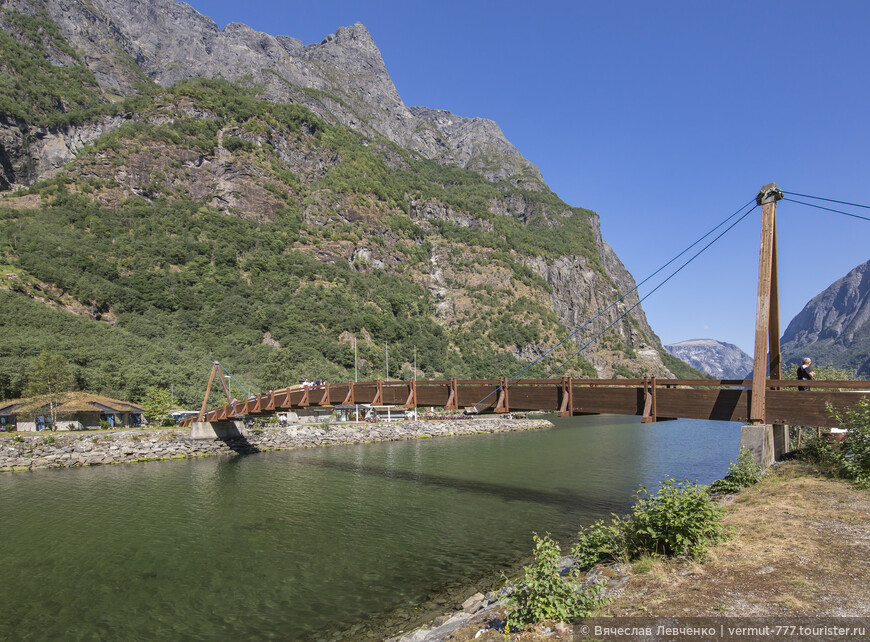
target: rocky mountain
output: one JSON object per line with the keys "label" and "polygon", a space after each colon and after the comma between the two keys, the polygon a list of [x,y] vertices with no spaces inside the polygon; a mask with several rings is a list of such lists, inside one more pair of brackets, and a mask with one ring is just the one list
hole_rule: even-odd
{"label": "rocky mountain", "polygon": [[782,338],[783,363],[798,363],[802,357],[811,357],[816,364],[829,364],[855,372],[859,377],[870,377],[870,261],[858,266],[812,299],[789,324]]}
{"label": "rocky mountain", "polygon": [[[566,204],[546,187],[538,170],[515,149],[492,121],[404,105],[366,28],[360,24],[342,28],[315,44],[261,33],[235,22],[222,29],[184,3],[167,0],[0,0],[0,288],[5,308],[17,313],[0,317],[10,344],[0,351],[0,394],[12,395],[26,378],[21,359],[48,348],[69,354],[81,387],[135,398],[146,386],[174,382],[171,361],[208,364],[218,356],[255,386],[274,386],[296,376],[343,378],[361,362],[364,376],[409,376],[413,353],[424,376],[503,376],[528,363],[635,285],[631,276],[601,235],[597,213]],[[638,302],[634,293],[526,374],[541,377],[590,337],[614,325],[566,370],[593,376],[671,376],[687,367],[664,351],[639,306],[620,321],[617,316]],[[389,341],[391,372],[380,367]],[[356,362],[350,345],[364,344]],[[92,348],[84,337],[103,337]],[[106,358],[125,367],[105,368]]]}
{"label": "rocky mountain", "polygon": [[[381,136],[428,158],[477,170],[491,180],[513,178],[514,182],[524,181],[532,189],[544,189],[541,173],[508,142],[496,123],[482,118],[463,118],[445,111],[405,107],[388,73],[380,53],[367,29],[361,23],[341,28],[318,43],[306,45],[293,37],[268,35],[235,22],[222,29],[182,1],[165,0],[3,0],[4,11],[39,17],[44,11],[58,27],[65,40],[91,72],[109,100],[137,95],[145,78],[165,88],[191,78],[223,78],[259,87],[260,97],[270,101],[303,105],[320,117],[372,136]],[[49,52],[54,64],[70,62],[69,55],[58,49]],[[4,179],[14,186],[20,173]]]}
{"label": "rocky mountain", "polygon": [[735,345],[718,341],[713,339],[694,339],[664,346],[669,353],[685,362],[694,368],[716,379],[744,379],[753,369],[753,358]]}

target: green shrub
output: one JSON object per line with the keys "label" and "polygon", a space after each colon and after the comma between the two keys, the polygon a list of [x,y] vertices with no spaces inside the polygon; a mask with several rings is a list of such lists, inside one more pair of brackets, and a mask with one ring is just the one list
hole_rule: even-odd
{"label": "green shrub", "polygon": [[709,545],[725,538],[725,530],[721,522],[722,510],[711,498],[706,486],[685,481],[678,482],[672,478],[666,478],[656,494],[650,495],[644,486],[635,496],[637,500],[628,519],[626,536],[631,552],[635,555],[643,552],[664,555],[686,555],[697,558],[703,557]]}
{"label": "green shrub", "polygon": [[601,593],[602,585],[594,584],[583,588],[579,588],[579,569],[573,567],[563,574],[560,573],[560,546],[547,534],[543,537],[534,534],[535,546],[534,561],[524,569],[524,576],[520,584],[508,598],[508,609],[507,626],[512,629],[521,628],[526,625],[546,620],[564,621],[580,617],[585,617],[602,603]]}
{"label": "green shrub", "polygon": [[587,527],[583,528],[578,532],[577,541],[571,551],[572,556],[582,568],[589,567],[600,561],[608,559],[620,559],[625,557],[626,550],[624,534],[625,530],[624,520],[615,516],[610,524],[606,524],[602,519]]}
{"label": "green shrub", "polygon": [[256,146],[253,142],[233,136],[225,136],[223,139],[223,147],[228,151],[232,153],[240,150],[250,152],[254,151]]}
{"label": "green shrub", "polygon": [[721,521],[722,509],[715,504],[705,486],[686,481],[678,482],[671,478],[666,478],[658,492],[650,496],[645,486],[635,494],[636,502],[627,518],[614,517],[609,525],[599,521],[579,531],[577,541],[571,553],[581,566],[589,566],[599,561],[610,560],[628,561],[644,555],[685,556],[702,558],[709,546],[725,538],[726,530]]}
{"label": "green shrub", "polygon": [[761,466],[756,463],[751,453],[748,449],[741,447],[737,463],[731,462],[727,474],[723,479],[715,481],[710,487],[710,491],[714,493],[732,493],[757,483],[760,478],[763,471]]}
{"label": "green shrub", "polygon": [[863,398],[856,407],[842,414],[835,411],[829,410],[839,426],[848,430],[847,438],[843,444],[843,467],[848,477],[865,486],[870,484],[870,402]]}
{"label": "green shrub", "polygon": [[870,487],[870,402],[863,398],[853,409],[841,413],[828,406],[829,413],[837,425],[848,430],[846,440],[837,444],[830,444],[824,436],[819,436],[809,439],[799,453],[800,458],[826,468],[833,474],[852,480],[860,487]]}

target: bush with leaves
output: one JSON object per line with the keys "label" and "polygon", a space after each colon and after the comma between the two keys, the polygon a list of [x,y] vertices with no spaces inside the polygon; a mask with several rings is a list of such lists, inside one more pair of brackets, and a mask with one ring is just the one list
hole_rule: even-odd
{"label": "bush with leaves", "polygon": [[[610,523],[600,520],[579,531],[577,541],[570,552],[576,563],[565,572],[560,572],[560,547],[547,535],[542,538],[534,535],[535,549],[533,564],[525,567],[525,574],[520,584],[508,598],[509,612],[507,623],[510,629],[547,619],[559,621],[585,616],[603,603],[601,585],[579,586],[580,570],[601,561],[614,560],[626,562],[643,555],[685,556],[702,559],[710,545],[725,539],[727,531],[722,522],[723,511],[711,498],[708,486],[666,478],[657,492],[651,495],[644,486],[635,495],[636,502],[627,518],[614,516]],[[751,469],[744,458],[741,479],[748,477]]]}
{"label": "bush with leaves", "polygon": [[601,593],[603,586],[598,584],[580,587],[579,569],[575,566],[568,569],[564,574],[560,572],[561,548],[547,533],[544,537],[534,536],[535,549],[533,562],[524,568],[524,576],[520,583],[508,597],[508,609],[507,626],[511,629],[518,629],[530,624],[545,620],[564,621],[585,616],[602,604]]}
{"label": "bush with leaves", "polygon": [[840,426],[848,430],[847,437],[844,443],[843,467],[848,477],[855,480],[861,486],[870,486],[870,403],[865,399],[858,403],[856,407],[842,414],[835,411],[831,412]]}
{"label": "bush with leaves", "polygon": [[614,516],[609,524],[599,521],[579,531],[577,542],[572,550],[572,555],[581,566],[589,566],[600,561],[617,560],[625,562],[645,554],[651,555],[703,557],[709,546],[725,538],[726,530],[721,520],[723,511],[712,499],[706,486],[685,481],[679,482],[671,478],[666,478],[658,492],[651,495],[644,486],[635,494],[636,502],[628,516],[623,518]]}
{"label": "bush with leaves", "polygon": [[586,528],[581,528],[578,533],[577,540],[571,551],[572,556],[581,568],[587,568],[600,561],[609,559],[627,561],[627,550],[625,538],[626,527],[625,520],[615,516],[609,524],[600,519]]}
{"label": "bush with leaves", "polygon": [[756,484],[759,480],[763,471],[762,467],[757,463],[749,450],[741,446],[737,462],[731,462],[727,473],[724,478],[713,482],[709,490],[714,493],[733,493],[750,486]]}
{"label": "bush with leaves", "polygon": [[709,545],[725,539],[725,530],[721,520],[723,511],[712,499],[706,486],[686,481],[679,482],[672,478],[665,478],[657,494],[650,494],[644,486],[635,494],[636,502],[627,521],[626,539],[633,554],[646,553],[670,556],[675,555],[685,555],[697,558],[703,557]]}
{"label": "bush with leaves", "polygon": [[802,460],[809,461],[828,469],[831,473],[852,480],[861,487],[870,487],[870,402],[863,398],[855,407],[842,413],[833,409],[829,406],[828,411],[836,424],[848,430],[846,440],[837,444],[830,444],[824,436],[809,439],[799,453]]}

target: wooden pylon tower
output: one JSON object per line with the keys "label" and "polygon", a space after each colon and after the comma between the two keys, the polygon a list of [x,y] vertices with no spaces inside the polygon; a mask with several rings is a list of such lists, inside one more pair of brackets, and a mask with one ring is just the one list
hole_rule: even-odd
{"label": "wooden pylon tower", "polygon": [[218,361],[214,361],[211,371],[200,412],[197,418],[198,422],[204,421],[203,420],[210,392],[216,373],[218,373],[221,385],[223,389],[229,405],[231,405],[232,401],[229,390],[224,379],[227,375]]}
{"label": "wooden pylon tower", "polygon": [[756,198],[757,204],[762,206],[762,218],[754,358],[750,415],[750,424],[766,424],[766,390],[768,347],[770,356],[770,380],[781,380],[781,356],[778,305],[776,210],[776,202],[783,198],[782,192],[774,182],[762,187]]}

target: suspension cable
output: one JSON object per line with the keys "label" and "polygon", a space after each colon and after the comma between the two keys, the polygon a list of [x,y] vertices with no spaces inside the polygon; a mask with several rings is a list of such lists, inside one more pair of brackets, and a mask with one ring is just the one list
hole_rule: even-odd
{"label": "suspension cable", "polygon": [[781,190],[783,194],[788,194],[805,198],[810,198],[815,200],[819,200],[858,207],[870,209],[870,206],[839,200],[821,197],[813,196],[808,195],[789,191]]}
{"label": "suspension cable", "polygon": [[225,368],[225,366],[219,362],[217,363],[225,373],[235,382],[239,385],[245,393],[246,397],[251,396],[250,392]]}
{"label": "suspension cable", "polygon": [[[784,197],[783,200],[823,210],[837,213],[863,220],[870,221],[870,217],[861,216],[856,214],[822,206],[820,205],[805,202],[794,199]],[[865,206],[857,205],[860,207],[867,207]],[[822,199],[825,200],[832,200],[830,199]]]}
{"label": "suspension cable", "polygon": [[641,298],[614,321],[591,339],[561,364],[549,374],[547,378],[550,378],[587,347],[596,340],[603,334],[626,316],[635,308],[675,276],[728,232],[756,209],[759,205],[756,205],[744,214],[683,264],[652,290]]}
{"label": "suspension cable", "polygon": [[[580,326],[576,328],[565,337],[518,372],[508,379],[505,383],[515,380],[524,372],[543,359],[557,348],[594,321],[612,307],[616,305],[629,295],[666,268],[740,213],[747,207],[756,202],[753,198],[706,233],[656,270]],[[472,406],[476,407],[501,390],[504,384],[500,385]],[[726,232],[755,209],[756,205],[744,214],[726,230]],[[722,236],[720,235],[713,242]]]}

